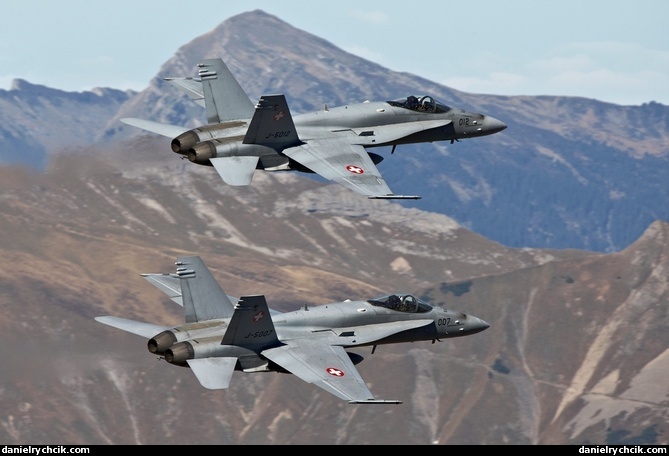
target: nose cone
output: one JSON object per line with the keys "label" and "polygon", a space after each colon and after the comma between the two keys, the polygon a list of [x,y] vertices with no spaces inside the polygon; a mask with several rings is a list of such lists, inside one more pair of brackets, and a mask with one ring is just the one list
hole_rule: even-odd
{"label": "nose cone", "polygon": [[507,125],[503,122],[493,117],[485,116],[483,124],[483,129],[482,134],[493,134],[501,131],[507,128]]}
{"label": "nose cone", "polygon": [[465,325],[459,330],[468,335],[477,333],[482,331],[490,327],[490,324],[483,320],[477,317],[468,314]]}

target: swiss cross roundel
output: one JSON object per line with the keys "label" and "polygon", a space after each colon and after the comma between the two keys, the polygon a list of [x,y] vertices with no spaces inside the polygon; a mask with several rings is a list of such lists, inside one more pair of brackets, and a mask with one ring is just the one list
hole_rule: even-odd
{"label": "swiss cross roundel", "polygon": [[263,311],[260,311],[254,315],[253,316],[252,318],[254,322],[257,322],[261,320],[265,315]]}
{"label": "swiss cross roundel", "polygon": [[353,165],[347,165],[346,168],[346,170],[352,173],[357,174],[363,174],[364,172],[365,171],[361,168],[357,166]]}
{"label": "swiss cross roundel", "polygon": [[327,368],[326,371],[327,373],[333,376],[339,377],[343,377],[345,375],[344,372],[339,369],[330,367],[331,368]]}

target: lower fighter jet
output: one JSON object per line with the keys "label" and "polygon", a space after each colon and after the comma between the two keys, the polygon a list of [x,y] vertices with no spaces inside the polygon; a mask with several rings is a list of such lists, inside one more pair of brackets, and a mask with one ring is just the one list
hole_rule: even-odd
{"label": "lower fighter jet", "polygon": [[234,371],[290,373],[329,392],[339,398],[355,404],[401,404],[399,400],[376,400],[355,367],[364,357],[346,349],[365,346],[374,346],[395,343],[444,339],[475,334],[488,328],[489,324],[477,317],[432,306],[413,296],[406,294],[388,295],[364,301],[347,301],[302,308],[296,311],[284,313],[269,309],[264,295],[244,296],[238,299],[226,294],[199,256],[177,258],[175,274],[142,274],[143,277],[184,308],[185,324],[174,327],[167,327],[110,316],[95,317],[98,322],[147,338],[149,351],[171,364],[190,368],[202,385],[209,389],[228,389]]}

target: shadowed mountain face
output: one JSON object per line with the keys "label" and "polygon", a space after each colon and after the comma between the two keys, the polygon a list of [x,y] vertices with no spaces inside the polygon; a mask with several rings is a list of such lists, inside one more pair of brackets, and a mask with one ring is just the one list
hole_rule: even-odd
{"label": "shadowed mountain face", "polygon": [[[163,160],[162,141],[142,139],[119,148],[58,156],[46,175],[9,167],[0,169],[0,247],[6,266],[0,270],[0,326],[7,352],[0,374],[0,441],[10,444],[611,444],[668,443],[668,385],[669,224],[653,222],[640,239],[619,253],[601,254],[577,250],[514,249],[486,239],[445,216],[404,207],[394,202],[368,200],[337,185],[324,185],[291,173],[258,174],[249,188],[221,186],[217,174],[183,161]],[[235,374],[229,390],[211,391],[201,387],[189,369],[171,366],[148,352],[145,340],[94,322],[93,317],[108,314],[161,324],[181,323],[183,310],[140,277],[141,272],[172,272],[176,256],[200,254],[230,295],[265,294],[270,305],[282,311],[347,299],[365,299],[394,291],[411,292],[433,304],[478,315],[492,326],[475,336],[440,342],[393,345],[355,351],[366,359],[357,367],[375,394],[405,400],[401,406],[351,406],[288,374]]]}
{"label": "shadowed mountain face", "polygon": [[[510,247],[575,248],[603,252],[620,251],[637,239],[654,220],[669,220],[669,187],[666,183],[669,172],[669,107],[656,103],[633,106],[620,106],[583,98],[557,97],[508,97],[464,93],[421,78],[421,67],[411,74],[394,72],[348,53],[319,38],[293,27],[276,17],[257,10],[232,17],[213,30],[182,46],[159,70],[147,89],[138,94],[106,90],[74,95],[20,82],[11,91],[0,91],[2,161],[6,163],[28,163],[47,168],[48,158],[68,144],[80,148],[95,142],[104,144],[144,134],[139,130],[120,123],[122,117],[131,116],[189,126],[205,123],[205,111],[162,80],[166,76],[196,76],[196,64],[201,58],[223,57],[254,102],[263,94],[284,93],[294,113],[367,100],[388,100],[414,93],[427,93],[450,105],[483,112],[501,120],[509,126],[504,132],[488,137],[449,143],[437,143],[398,147],[394,154],[382,149],[374,150],[386,159],[378,167],[396,194],[422,194],[423,200],[403,202],[403,206],[447,215],[475,232]],[[160,146],[159,161],[178,162],[167,141]]]}

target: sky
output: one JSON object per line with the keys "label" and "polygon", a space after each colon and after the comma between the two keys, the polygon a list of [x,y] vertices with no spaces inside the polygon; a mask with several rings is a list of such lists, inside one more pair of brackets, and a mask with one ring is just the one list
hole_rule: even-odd
{"label": "sky", "polygon": [[62,90],[79,92],[96,87],[142,90],[181,46],[216,28],[224,19],[259,8],[291,25],[319,37],[344,50],[396,71],[405,71],[464,92],[501,95],[549,95],[585,97],[622,105],[638,105],[652,101],[669,105],[669,0],[571,0],[549,1],[509,0],[417,0],[339,0],[335,1],[301,0],[200,0],[193,2],[166,0],[3,0],[0,10],[4,18],[0,32],[0,89],[8,90],[16,78]]}

